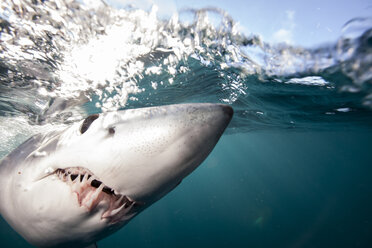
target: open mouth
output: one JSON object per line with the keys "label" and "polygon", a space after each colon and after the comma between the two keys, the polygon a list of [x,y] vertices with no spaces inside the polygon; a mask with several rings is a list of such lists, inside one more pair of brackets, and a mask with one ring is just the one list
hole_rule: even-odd
{"label": "open mouth", "polygon": [[89,211],[92,211],[98,207],[104,209],[101,219],[107,219],[111,223],[115,223],[127,220],[133,217],[138,211],[136,208],[141,204],[131,199],[127,196],[118,193],[113,189],[109,187],[95,177],[93,173],[86,169],[81,167],[69,167],[64,169],[58,168],[50,175],[55,175],[62,181],[69,185],[73,193],[76,193],[79,206],[84,207]]}

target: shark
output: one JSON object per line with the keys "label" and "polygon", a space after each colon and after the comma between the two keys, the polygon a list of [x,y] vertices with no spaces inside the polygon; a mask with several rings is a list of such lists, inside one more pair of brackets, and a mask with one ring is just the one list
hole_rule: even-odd
{"label": "shark", "polygon": [[233,109],[228,105],[204,103],[190,103],[122,110],[91,115],[63,130],[49,132],[31,137],[0,161],[0,214],[28,243],[38,247],[96,247],[96,242],[120,229],[138,214],[178,186],[180,182],[200,165],[214,148],[233,116]]}

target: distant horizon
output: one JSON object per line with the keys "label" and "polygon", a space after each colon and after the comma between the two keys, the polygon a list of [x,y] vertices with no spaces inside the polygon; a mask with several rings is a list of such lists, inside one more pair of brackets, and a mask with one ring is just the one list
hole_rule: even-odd
{"label": "distant horizon", "polygon": [[241,0],[232,0],[228,1],[218,0],[155,0],[104,0],[113,7],[120,8],[130,4],[136,7],[149,11],[152,5],[159,6],[158,17],[169,17],[174,13],[185,8],[192,8],[215,7],[225,10],[239,25],[239,30],[243,33],[247,35],[251,34],[260,35],[265,42],[272,43],[285,43],[309,47],[316,46],[325,43],[335,43],[342,34],[342,28],[346,23],[354,18],[363,17],[372,17],[372,4],[369,0],[346,1],[323,1],[319,0],[311,1],[297,1],[289,0],[279,2],[272,0],[262,2],[258,1],[253,1],[249,4]]}

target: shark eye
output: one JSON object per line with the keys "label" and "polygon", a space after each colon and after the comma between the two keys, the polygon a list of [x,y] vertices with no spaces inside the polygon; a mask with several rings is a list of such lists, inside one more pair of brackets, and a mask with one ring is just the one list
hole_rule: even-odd
{"label": "shark eye", "polygon": [[85,133],[89,128],[92,122],[98,118],[99,116],[99,114],[94,114],[89,116],[83,121],[83,122],[80,129],[81,134]]}

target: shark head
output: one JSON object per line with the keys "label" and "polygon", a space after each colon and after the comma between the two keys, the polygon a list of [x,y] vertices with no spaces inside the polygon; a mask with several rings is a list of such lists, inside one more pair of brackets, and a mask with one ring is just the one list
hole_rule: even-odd
{"label": "shark head", "polygon": [[62,131],[32,137],[5,158],[0,165],[0,178],[3,183],[0,193],[1,198],[0,209],[1,213],[11,226],[33,245],[44,247],[83,247],[93,243],[119,229],[140,212],[172,190],[203,161],[212,150],[232,118],[233,110],[230,106],[215,104],[181,104],[111,112],[92,115]]}

